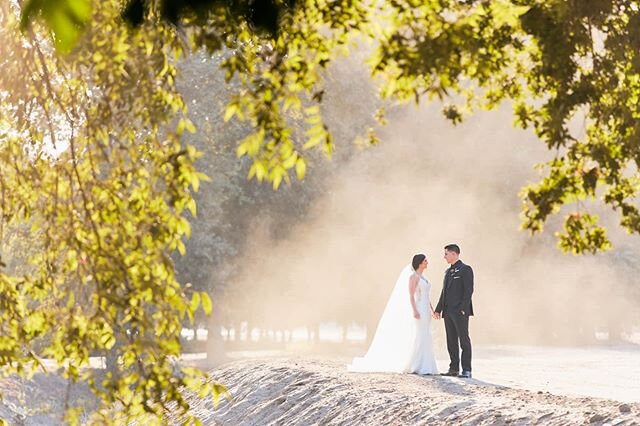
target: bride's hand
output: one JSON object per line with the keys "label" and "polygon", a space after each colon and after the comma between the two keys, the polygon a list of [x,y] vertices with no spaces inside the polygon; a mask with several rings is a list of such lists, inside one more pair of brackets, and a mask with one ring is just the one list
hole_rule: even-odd
{"label": "bride's hand", "polygon": [[419,312],[415,311],[414,312],[414,318],[416,319],[420,319],[420,315]]}

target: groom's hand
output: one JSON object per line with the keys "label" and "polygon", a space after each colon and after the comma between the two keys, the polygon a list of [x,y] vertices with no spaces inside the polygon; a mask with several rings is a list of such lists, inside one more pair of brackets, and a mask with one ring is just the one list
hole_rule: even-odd
{"label": "groom's hand", "polygon": [[441,314],[437,312],[434,311],[432,315],[434,319],[438,320],[441,319]]}

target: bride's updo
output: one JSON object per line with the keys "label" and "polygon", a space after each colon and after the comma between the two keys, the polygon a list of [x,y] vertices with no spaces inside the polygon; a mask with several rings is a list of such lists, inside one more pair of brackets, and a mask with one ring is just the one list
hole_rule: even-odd
{"label": "bride's updo", "polygon": [[426,259],[426,256],[423,254],[417,254],[413,256],[412,262],[412,266],[414,270],[418,270],[417,269],[422,262]]}

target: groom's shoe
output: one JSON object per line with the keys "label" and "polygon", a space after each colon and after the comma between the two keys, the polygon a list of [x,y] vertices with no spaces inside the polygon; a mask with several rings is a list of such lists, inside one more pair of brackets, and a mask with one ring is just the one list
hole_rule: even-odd
{"label": "groom's shoe", "polygon": [[471,371],[465,370],[464,370],[456,377],[465,378],[472,378],[472,374]]}
{"label": "groom's shoe", "polygon": [[454,377],[458,376],[458,371],[449,370],[449,371],[445,373],[442,373],[439,375],[444,376],[449,376]]}

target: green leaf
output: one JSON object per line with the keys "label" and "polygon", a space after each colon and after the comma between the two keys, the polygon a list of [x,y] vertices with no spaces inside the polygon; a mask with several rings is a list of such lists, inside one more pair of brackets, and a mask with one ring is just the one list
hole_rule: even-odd
{"label": "green leaf", "polygon": [[192,134],[195,134],[196,132],[196,128],[192,121],[188,119],[185,119],[185,127],[188,132]]}
{"label": "green leaf", "polygon": [[69,250],[67,254],[65,265],[66,269],[71,272],[76,270],[78,266],[78,262],[77,253],[75,250]]}
{"label": "green leaf", "polygon": [[495,0],[489,3],[495,20],[496,26],[500,27],[506,25],[512,27],[519,25],[519,18],[529,10],[531,6],[517,6],[513,4],[513,2],[506,0]]}
{"label": "green leaf", "polygon": [[180,135],[186,130],[192,134],[196,132],[195,126],[193,124],[189,119],[185,118],[181,118],[178,122],[176,129],[176,132]]}
{"label": "green leaf", "polygon": [[191,299],[189,307],[189,309],[193,314],[197,310],[200,305],[201,299],[201,293],[199,292],[194,292]]}
{"label": "green leaf", "polygon": [[207,316],[211,315],[213,308],[212,302],[207,292],[201,292],[201,299],[202,307],[204,311]]}
{"label": "green leaf", "polygon": [[296,171],[296,173],[298,180],[303,180],[306,174],[306,162],[303,157],[299,157],[296,161],[295,165]]}
{"label": "green leaf", "polygon": [[100,341],[103,348],[109,350],[115,345],[116,340],[112,333],[106,332],[101,337]]}
{"label": "green leaf", "polygon": [[243,156],[244,155],[248,152],[248,142],[245,140],[239,145],[236,151],[236,155],[238,158]]}
{"label": "green leaf", "polygon": [[57,50],[64,53],[69,52],[76,44],[83,32],[85,26],[91,15],[91,0],[29,0],[23,7],[21,15],[21,27],[24,31],[33,19],[38,16],[42,16],[53,33],[54,41]]}
{"label": "green leaf", "polygon": [[312,135],[304,144],[303,147],[304,149],[308,149],[316,146],[322,142],[325,141],[326,137],[326,133],[322,132],[318,132],[313,134]]}
{"label": "green leaf", "polygon": [[239,110],[239,106],[234,103],[230,103],[232,104],[227,105],[224,116],[223,118],[224,122],[228,122],[238,111]]}
{"label": "green leaf", "polygon": [[184,244],[181,240],[178,240],[176,243],[176,247],[181,256],[187,255],[186,254],[186,248]]}
{"label": "green leaf", "polygon": [[190,212],[193,217],[196,217],[197,215],[197,207],[195,199],[190,199],[186,206],[186,207]]}
{"label": "green leaf", "polygon": [[282,181],[283,177],[283,173],[280,171],[279,171],[275,173],[272,179],[272,185],[274,190],[277,190]]}

